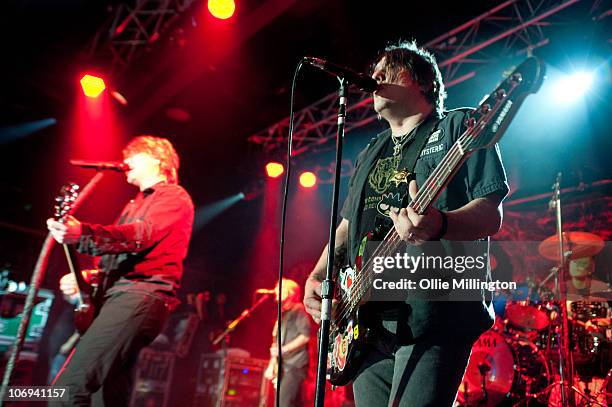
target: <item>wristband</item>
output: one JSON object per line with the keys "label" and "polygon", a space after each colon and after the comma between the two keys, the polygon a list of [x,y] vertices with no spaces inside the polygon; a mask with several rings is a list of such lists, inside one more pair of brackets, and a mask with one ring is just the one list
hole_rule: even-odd
{"label": "wristband", "polygon": [[439,232],[436,236],[431,238],[430,240],[437,241],[443,239],[447,231],[448,225],[448,221],[446,213],[443,211],[438,210],[439,214],[440,212],[442,222],[441,225]]}

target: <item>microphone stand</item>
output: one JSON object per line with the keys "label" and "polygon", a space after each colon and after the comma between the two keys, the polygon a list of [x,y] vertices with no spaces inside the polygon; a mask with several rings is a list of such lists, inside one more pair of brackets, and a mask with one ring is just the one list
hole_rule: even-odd
{"label": "microphone stand", "polygon": [[252,314],[252,312],[268,298],[268,295],[263,295],[249,308],[245,309],[237,318],[232,321],[226,326],[225,330],[212,340],[212,344],[216,345],[222,340],[228,336],[241,322]]}
{"label": "microphone stand", "polygon": [[321,320],[319,334],[318,362],[317,371],[315,397],[315,407],[324,407],[325,390],[327,367],[327,361],[329,346],[329,337],[331,322],[331,308],[334,291],[334,282],[332,281],[335,249],[335,243],[338,209],[338,203],[340,180],[340,175],[346,116],[347,100],[347,91],[348,85],[345,78],[337,77],[340,83],[339,92],[338,122],[336,142],[336,155],[334,177],[333,192],[331,208],[326,275],[322,285],[322,297]]}
{"label": "microphone stand", "polygon": [[[561,325],[559,355],[559,369],[561,385],[560,389],[561,403],[563,407],[568,407],[573,405],[573,367],[572,356],[570,350],[567,305],[567,295],[566,278],[568,274],[568,258],[571,254],[571,251],[565,251],[562,227],[561,196],[560,191],[561,173],[559,172],[552,188],[554,190],[549,206],[555,209],[557,235],[559,243],[559,264],[555,278],[555,284],[560,303],[561,313]],[[566,394],[566,389],[570,390],[569,394]]]}

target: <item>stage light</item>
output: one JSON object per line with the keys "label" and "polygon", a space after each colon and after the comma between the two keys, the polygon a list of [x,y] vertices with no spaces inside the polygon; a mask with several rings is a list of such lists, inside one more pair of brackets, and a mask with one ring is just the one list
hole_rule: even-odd
{"label": "stage light", "polygon": [[302,173],[299,178],[300,185],[305,188],[311,188],[315,186],[317,181],[316,175],[312,172],[308,171]]}
{"label": "stage light", "polygon": [[80,83],[84,93],[87,97],[96,98],[104,91],[106,87],[103,79],[92,75],[86,74],[81,78]]}
{"label": "stage light", "polygon": [[563,102],[570,102],[578,99],[586,93],[590,88],[594,79],[594,74],[587,72],[577,72],[573,74],[565,76],[556,83],[554,95],[556,99]]}
{"label": "stage light", "polygon": [[126,106],[128,105],[128,101],[127,100],[122,94],[115,90],[111,92],[111,96],[119,103],[124,106]]}
{"label": "stage light", "polygon": [[229,18],[233,16],[235,9],[235,2],[232,0],[208,0],[208,9],[211,14],[216,18],[224,20]]}
{"label": "stage light", "polygon": [[284,173],[284,168],[282,164],[277,162],[271,162],[266,165],[266,172],[269,178],[277,178]]}

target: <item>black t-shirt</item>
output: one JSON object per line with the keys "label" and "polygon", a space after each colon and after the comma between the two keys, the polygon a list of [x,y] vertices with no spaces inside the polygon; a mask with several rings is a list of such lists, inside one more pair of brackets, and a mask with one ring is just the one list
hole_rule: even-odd
{"label": "black t-shirt", "polygon": [[[391,225],[389,214],[391,209],[405,207],[407,203],[408,185],[407,173],[402,166],[402,153],[394,154],[395,144],[389,136],[373,169],[368,176],[365,189],[361,219],[358,236],[361,239],[374,230],[378,221],[384,223],[388,229]],[[397,144],[405,146],[411,143],[414,136],[414,130],[410,135],[406,135],[404,140]]]}
{"label": "black t-shirt", "polygon": [[[374,209],[385,205],[382,197],[388,192],[380,193],[369,182],[373,174],[384,172],[385,160],[392,152],[391,131],[387,130],[376,137],[358,156],[355,171],[349,183],[349,193],[340,214],[349,221],[348,251],[349,261],[353,264],[361,240],[372,227]],[[492,320],[489,311],[482,302],[438,302],[416,301],[407,299],[406,324],[407,329],[403,335],[407,341],[414,341],[420,338],[455,330],[462,330],[467,333],[476,334],[487,329]],[[504,198],[509,189],[497,145],[494,148],[475,152],[463,163],[455,175],[433,204],[437,208],[444,211],[455,210],[475,199],[495,193]],[[464,121],[470,109],[457,109],[446,113],[434,127],[415,164],[414,175],[418,187],[422,186],[452,146],[465,130]],[[457,242],[441,241],[447,253],[451,255],[462,249]],[[387,329],[400,334],[399,325],[384,324]],[[379,177],[375,175],[374,180],[379,181]]]}

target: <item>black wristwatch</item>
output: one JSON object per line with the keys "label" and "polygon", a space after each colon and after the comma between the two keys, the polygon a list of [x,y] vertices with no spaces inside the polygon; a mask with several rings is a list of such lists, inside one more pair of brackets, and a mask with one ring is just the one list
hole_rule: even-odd
{"label": "black wristwatch", "polygon": [[443,211],[438,210],[441,216],[442,222],[439,232],[436,236],[431,238],[430,240],[435,241],[442,240],[445,235],[447,231],[448,225],[448,219],[446,213]]}

